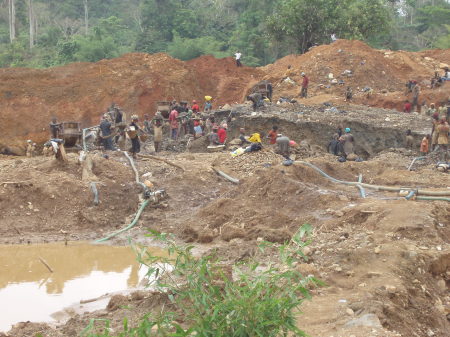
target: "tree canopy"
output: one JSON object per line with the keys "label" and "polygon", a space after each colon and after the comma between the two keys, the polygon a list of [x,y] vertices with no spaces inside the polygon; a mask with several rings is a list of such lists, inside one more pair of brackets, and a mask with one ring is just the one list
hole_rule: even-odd
{"label": "tree canopy", "polygon": [[233,55],[238,50],[242,52],[244,64],[252,66],[264,65],[290,53],[302,53],[315,44],[330,43],[330,35],[335,33],[338,38],[360,39],[376,47],[396,49],[417,50],[428,48],[450,48],[450,4],[448,0],[63,0],[2,0],[0,7],[0,66],[5,67],[21,66],[46,67],[77,61],[96,61],[135,51],[152,53],[165,52],[184,61],[205,54],[210,54],[220,57]]}

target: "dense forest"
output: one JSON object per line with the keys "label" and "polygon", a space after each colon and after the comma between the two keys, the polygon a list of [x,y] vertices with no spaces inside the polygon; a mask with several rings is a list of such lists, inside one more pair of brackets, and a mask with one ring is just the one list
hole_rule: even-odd
{"label": "dense forest", "polygon": [[250,66],[264,65],[290,53],[302,53],[315,44],[329,43],[332,33],[339,38],[360,39],[377,48],[416,50],[431,48],[450,48],[450,0],[445,0],[0,0],[0,67],[24,66],[31,67],[47,67],[79,61],[97,61],[101,59],[115,57],[128,52],[166,52],[179,59],[186,60],[205,54],[212,54],[218,57],[231,56],[238,50],[243,53],[243,62]]}

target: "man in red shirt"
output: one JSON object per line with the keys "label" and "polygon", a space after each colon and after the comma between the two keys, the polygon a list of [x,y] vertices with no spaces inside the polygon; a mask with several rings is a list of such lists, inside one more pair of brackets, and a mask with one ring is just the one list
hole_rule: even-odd
{"label": "man in red shirt", "polygon": [[307,98],[307,94],[309,83],[309,79],[303,71],[301,74],[301,75],[303,79],[302,83],[301,96],[303,98]]}
{"label": "man in red shirt", "polygon": [[227,130],[227,124],[223,124],[221,128],[219,128],[218,132],[218,136],[220,144],[224,144],[227,138],[227,133],[226,128]]}
{"label": "man in red shirt", "polygon": [[269,132],[267,138],[271,139],[269,140],[270,144],[276,144],[276,141],[278,133],[278,128],[277,126],[273,126],[272,130]]}
{"label": "man in red shirt", "polygon": [[411,113],[412,107],[411,103],[407,100],[408,101],[405,101],[403,112],[407,113]]}
{"label": "man in red shirt", "polygon": [[174,109],[173,109],[170,114],[169,117],[170,126],[171,130],[171,138],[174,140],[176,140],[178,135],[178,129],[179,125],[178,120],[178,111]]}
{"label": "man in red shirt", "polygon": [[193,102],[193,104],[191,108],[193,112],[194,113],[198,113],[200,109],[198,103],[197,105],[197,101],[195,100],[193,100],[192,104]]}

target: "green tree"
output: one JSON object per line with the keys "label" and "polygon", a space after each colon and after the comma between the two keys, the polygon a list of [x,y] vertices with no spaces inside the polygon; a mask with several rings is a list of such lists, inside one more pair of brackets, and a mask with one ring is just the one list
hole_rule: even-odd
{"label": "green tree", "polygon": [[[244,56],[244,64],[251,66],[259,66],[274,61],[274,57],[270,54],[270,42],[267,30],[266,17],[273,14],[273,10],[277,3],[277,1],[260,0],[260,1],[250,0],[252,1],[247,1],[247,5],[239,16],[238,23],[231,36],[229,44],[232,51],[238,50],[242,52]],[[238,6],[244,6],[241,2]]]}
{"label": "green tree", "polygon": [[343,7],[346,7],[348,0],[283,0],[278,9],[268,20],[268,29],[273,39],[286,39],[295,43],[297,50],[303,53],[314,44],[324,42],[331,33],[340,32],[341,27],[340,23],[343,12]]}
{"label": "green tree", "polygon": [[152,52],[165,51],[168,42],[172,41],[173,37],[173,25],[176,13],[180,6],[180,2],[173,0],[144,0],[141,6],[142,14],[142,24],[143,30],[139,35],[137,39],[136,46],[136,51]]}
{"label": "green tree", "polygon": [[346,24],[346,28],[343,32],[343,37],[362,39],[362,40],[371,38],[377,35],[382,35],[390,30],[390,18],[389,9],[382,0],[371,0],[369,1],[354,1],[349,5],[349,9],[343,13],[347,21]]}
{"label": "green tree", "polygon": [[200,56],[209,54],[218,57],[224,57],[228,55],[222,51],[224,45],[210,36],[205,36],[193,39],[180,37],[176,32],[173,40],[168,46],[168,53],[172,56],[179,59],[184,60],[189,60]]}
{"label": "green tree", "polygon": [[330,34],[335,33],[340,37],[367,39],[386,30],[389,22],[389,11],[382,0],[283,0],[276,13],[268,19],[268,26],[269,32],[274,39],[287,39],[294,42],[298,51],[304,52],[314,44],[320,44],[329,41]]}
{"label": "green tree", "polygon": [[446,49],[450,48],[450,25],[445,25],[445,27],[447,30],[447,34],[445,35],[443,35],[437,38],[433,46],[437,48]]}

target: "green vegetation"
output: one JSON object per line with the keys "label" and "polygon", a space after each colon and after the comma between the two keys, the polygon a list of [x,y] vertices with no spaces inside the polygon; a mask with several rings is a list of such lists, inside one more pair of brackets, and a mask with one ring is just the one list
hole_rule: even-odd
{"label": "green vegetation", "polygon": [[[162,258],[149,255],[144,248],[134,246],[140,261],[149,267],[148,277],[156,280],[153,285],[168,294],[168,298],[175,310],[162,310],[144,317],[138,327],[130,327],[127,320],[124,321],[123,332],[111,335],[108,321],[92,321],[81,335],[87,337],[105,337],[116,336],[124,337],[171,336],[235,337],[260,336],[268,337],[287,336],[302,336],[306,335],[297,327],[296,316],[298,306],[306,299],[311,297],[307,288],[320,285],[320,281],[311,276],[304,277],[295,267],[295,263],[305,258],[301,249],[308,245],[312,228],[304,224],[288,243],[280,246],[264,241],[259,247],[264,254],[265,262],[262,266],[253,258],[249,258],[243,262],[233,265],[233,278],[230,269],[223,265],[217,257],[212,255],[196,258],[191,253],[192,247],[179,247],[165,234],[151,233],[169,245],[170,258]],[[173,266],[172,272],[166,271],[169,265]]]}
{"label": "green vegetation", "polygon": [[341,38],[364,40],[373,46],[394,49],[419,50],[427,48],[450,48],[450,2],[446,0],[163,0],[5,0],[0,8],[0,67],[19,66],[44,67],[64,64],[75,61],[96,61],[121,55],[128,52],[166,52],[185,61],[203,54],[211,54],[218,57],[231,56],[238,50],[243,53],[243,63],[253,66],[267,64],[287,54],[305,52],[310,46],[330,42],[331,33]]}

